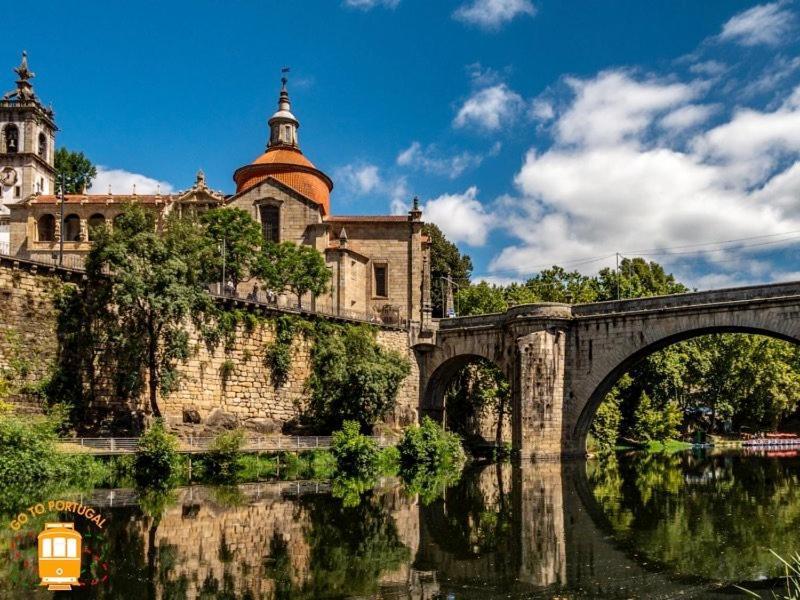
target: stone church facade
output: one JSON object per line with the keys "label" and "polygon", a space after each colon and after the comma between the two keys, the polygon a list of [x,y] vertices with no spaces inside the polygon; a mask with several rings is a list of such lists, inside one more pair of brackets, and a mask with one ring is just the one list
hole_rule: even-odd
{"label": "stone church facade", "polygon": [[[426,323],[430,320],[430,243],[422,231],[422,215],[416,203],[406,216],[344,216],[332,214],[330,196],[334,182],[302,153],[298,140],[299,120],[294,116],[284,78],[276,111],[269,120],[269,136],[265,152],[233,173],[236,191],[230,196],[209,188],[201,171],[192,188],[173,194],[137,194],[135,189],[120,194],[113,190],[89,194],[59,195],[54,164],[56,127],[52,108],[46,108],[35,94],[30,80],[34,77],[24,52],[15,88],[0,99],[0,253],[48,263],[61,262],[66,266],[79,266],[91,247],[93,229],[104,224],[113,227],[113,221],[129,203],[141,204],[155,211],[159,222],[174,211],[184,214],[220,207],[236,207],[247,211],[261,226],[265,240],[310,245],[322,254],[332,276],[328,292],[318,298],[303,298],[304,307],[325,313],[393,324],[411,321]],[[238,295],[254,297],[252,282],[235,291]]]}

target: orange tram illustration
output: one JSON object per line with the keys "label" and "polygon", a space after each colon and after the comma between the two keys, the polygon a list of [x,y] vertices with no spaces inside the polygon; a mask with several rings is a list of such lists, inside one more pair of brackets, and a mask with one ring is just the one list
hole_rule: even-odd
{"label": "orange tram illustration", "polygon": [[75,531],[73,523],[46,523],[44,531],[38,535],[38,550],[39,574],[42,586],[47,585],[49,590],[71,590],[73,586],[80,586],[79,580],[81,569],[82,536],[79,532]]}

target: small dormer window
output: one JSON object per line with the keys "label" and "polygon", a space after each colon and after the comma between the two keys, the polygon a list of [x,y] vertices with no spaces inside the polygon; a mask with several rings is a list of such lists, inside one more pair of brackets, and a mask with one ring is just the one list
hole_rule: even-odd
{"label": "small dormer window", "polygon": [[46,137],[44,133],[40,133],[38,137],[38,153],[39,157],[46,161],[47,159],[47,141]]}
{"label": "small dormer window", "polygon": [[5,142],[5,149],[6,153],[17,153],[19,149],[19,131],[16,125],[12,124],[7,124],[4,130]]}

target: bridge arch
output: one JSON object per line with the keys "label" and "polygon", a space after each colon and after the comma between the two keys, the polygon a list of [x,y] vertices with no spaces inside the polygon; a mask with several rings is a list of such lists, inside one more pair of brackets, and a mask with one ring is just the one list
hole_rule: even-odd
{"label": "bridge arch", "polygon": [[585,448],[586,438],[599,405],[621,377],[641,361],[652,354],[674,344],[705,335],[730,333],[755,334],[785,341],[800,345],[800,329],[786,321],[777,324],[756,319],[751,323],[747,323],[739,316],[733,319],[735,323],[698,326],[679,325],[673,330],[658,327],[650,331],[649,335],[640,334],[634,337],[639,343],[622,344],[598,358],[584,387],[588,394],[573,429],[569,434],[573,447],[581,451]]}
{"label": "bridge arch", "polygon": [[497,366],[507,378],[508,375],[500,364],[483,354],[470,353],[456,355],[443,360],[430,375],[424,385],[420,410],[420,416],[428,416],[440,423],[444,423],[446,410],[446,394],[455,377],[467,366],[471,364],[487,363]]}

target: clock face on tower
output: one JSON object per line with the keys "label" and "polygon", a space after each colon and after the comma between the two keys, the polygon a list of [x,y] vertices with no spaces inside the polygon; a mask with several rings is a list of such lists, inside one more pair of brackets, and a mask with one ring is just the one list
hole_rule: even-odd
{"label": "clock face on tower", "polygon": [[17,174],[15,170],[10,167],[6,167],[0,171],[0,183],[4,186],[12,186],[16,183],[17,179]]}

